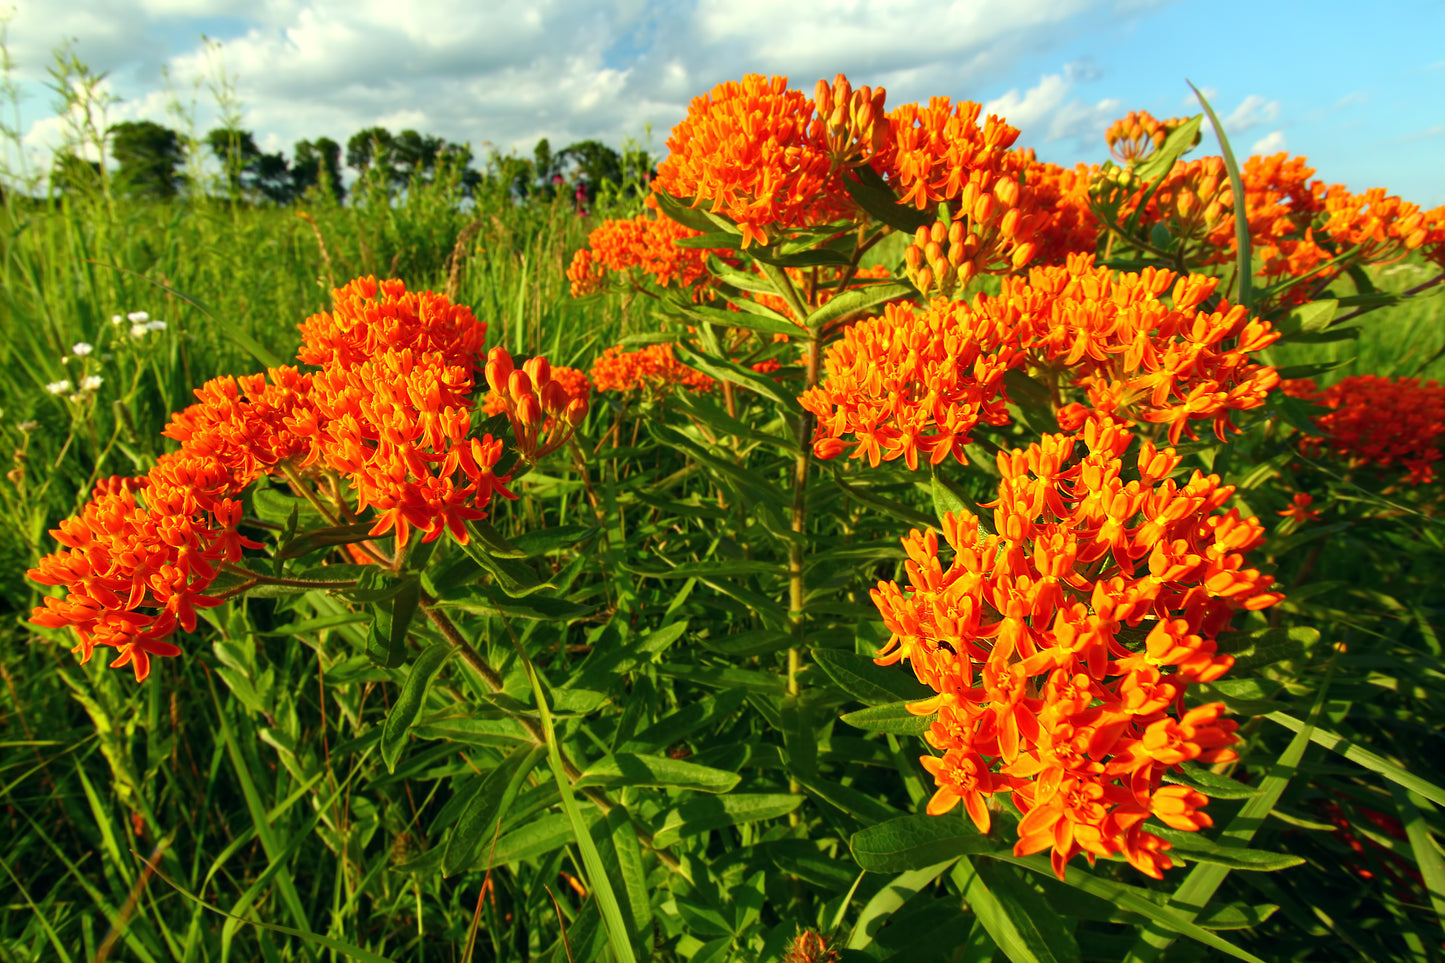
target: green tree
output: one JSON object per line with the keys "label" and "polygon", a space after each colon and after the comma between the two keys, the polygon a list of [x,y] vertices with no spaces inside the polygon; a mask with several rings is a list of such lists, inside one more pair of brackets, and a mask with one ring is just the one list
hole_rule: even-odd
{"label": "green tree", "polygon": [[296,143],[290,172],[295,198],[301,198],[312,189],[322,193],[329,193],[338,203],[346,195],[341,173],[341,146],[335,141],[325,136],[312,141],[304,140]]}
{"label": "green tree", "polygon": [[119,191],[128,196],[167,199],[175,197],[185,180],[179,168],[184,159],[180,138],[174,130],[151,121],[129,121],[116,124],[109,129],[111,154],[118,164],[114,179]]}

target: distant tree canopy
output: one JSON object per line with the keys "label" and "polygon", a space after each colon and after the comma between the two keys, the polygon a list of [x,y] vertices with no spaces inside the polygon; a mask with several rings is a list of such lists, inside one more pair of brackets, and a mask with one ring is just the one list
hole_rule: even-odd
{"label": "distant tree canopy", "polygon": [[110,151],[118,165],[113,179],[118,191],[128,196],[168,199],[175,196],[184,182],[184,177],[179,169],[184,157],[180,138],[174,130],[151,121],[131,121],[114,124],[110,129]]}
{"label": "distant tree canopy", "polygon": [[263,153],[256,144],[250,131],[220,127],[209,132],[205,141],[222,165],[229,193],[233,196],[241,195],[260,196],[277,203],[291,203],[297,193],[289,163],[281,153]]}
{"label": "distant tree canopy", "polygon": [[414,130],[406,129],[395,135],[384,127],[376,126],[359,131],[348,140],[346,151],[347,166],[357,171],[363,182],[391,191],[401,190],[414,181],[430,183],[440,176],[457,176],[465,193],[470,193],[482,180],[481,175],[470,167],[473,157],[470,148],[463,144],[454,144],[434,135],[424,135]]}
{"label": "distant tree canopy", "polygon": [[336,201],[340,201],[345,195],[341,172],[341,146],[335,141],[325,136],[312,140],[302,140],[295,143],[291,174],[297,200],[304,197],[308,190],[314,189],[319,192],[328,192]]}
{"label": "distant tree canopy", "polygon": [[[492,151],[485,175],[474,168],[471,147],[408,128],[395,134],[380,125],[357,131],[342,145],[327,137],[296,141],[290,161],[283,153],[261,151],[251,130],[227,127],[210,130],[200,143],[220,162],[226,194],[235,199],[283,204],[324,197],[340,201],[348,194],[342,179],[342,161],[359,175],[352,193],[376,191],[393,196],[417,184],[456,183],[467,196],[485,182],[518,198],[552,198],[564,190],[582,202],[594,200],[604,188],[644,187],[652,169],[652,158],[641,150],[618,151],[597,140],[578,141],[554,153],[547,138],[539,139],[530,158]],[[183,140],[174,130],[149,120],[118,123],[110,128],[110,152],[116,164],[109,178],[116,191],[129,198],[173,199],[187,183]],[[54,157],[50,181],[56,192],[72,194],[101,190],[107,176],[100,164],[63,151]]]}

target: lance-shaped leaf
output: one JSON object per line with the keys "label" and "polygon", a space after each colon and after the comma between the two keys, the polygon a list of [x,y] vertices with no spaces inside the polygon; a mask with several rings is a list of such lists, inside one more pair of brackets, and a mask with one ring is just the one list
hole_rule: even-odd
{"label": "lance-shaped leaf", "polygon": [[902,700],[917,701],[933,696],[935,692],[920,683],[908,672],[897,666],[878,666],[869,656],[833,649],[812,649],[810,655],[829,677],[851,696],[869,705],[881,705]]}
{"label": "lance-shaped leaf", "polygon": [[498,820],[510,808],[527,776],[545,755],[545,748],[534,744],[519,745],[483,780],[447,842],[441,866],[444,877],[471,870],[480,864],[490,867],[489,849],[498,835]]}
{"label": "lance-shaped leaf", "polygon": [[734,773],[664,756],[629,753],[608,756],[590,765],[574,785],[578,789],[590,786],[614,787],[643,786],[691,790],[713,794],[728,792],[736,786],[741,777]]}
{"label": "lance-shaped leaf", "polygon": [[980,834],[971,822],[955,813],[942,816],[906,815],[860,830],[850,838],[850,849],[859,866],[871,872],[898,872],[932,866],[956,856],[996,853],[1010,850],[1009,843]]}
{"label": "lance-shaped leaf", "polygon": [[407,735],[420,712],[433,678],[454,650],[450,643],[438,642],[425,649],[416,659],[407,675],[396,701],[387,715],[383,728],[381,754],[389,772],[393,773]]}
{"label": "lance-shaped leaf", "polygon": [[414,578],[406,581],[398,592],[387,601],[375,603],[371,606],[374,617],[369,640],[369,652],[374,662],[386,668],[395,668],[401,665],[405,658],[407,633],[420,601],[420,582]]}

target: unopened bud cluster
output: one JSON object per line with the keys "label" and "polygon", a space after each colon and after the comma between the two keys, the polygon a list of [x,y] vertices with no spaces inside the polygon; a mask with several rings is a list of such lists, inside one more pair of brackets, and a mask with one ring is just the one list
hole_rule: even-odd
{"label": "unopened bud cluster", "polygon": [[587,414],[589,403],[585,388],[579,392],[553,376],[552,367],[545,357],[533,357],[517,369],[509,353],[499,346],[490,350],[485,369],[486,376],[512,426],[518,450],[527,461],[535,461],[558,449],[568,440]]}
{"label": "unopened bud cluster", "polygon": [[1016,180],[998,179],[990,191],[981,191],[973,181],[961,188],[957,220],[935,222],[932,226],[919,228],[911,245],[905,251],[906,270],[909,278],[923,295],[937,294],[948,297],[965,288],[978,275],[990,273],[1013,273],[1032,260],[1037,248],[1036,235],[1046,214],[1028,210],[1024,192]]}
{"label": "unopened bud cluster", "polygon": [[813,141],[828,153],[833,169],[856,167],[882,151],[888,143],[889,126],[884,112],[885,88],[864,86],[854,91],[845,75],[839,72],[832,85],[821,79],[817,82],[814,99],[816,114],[811,124],[810,134]]}

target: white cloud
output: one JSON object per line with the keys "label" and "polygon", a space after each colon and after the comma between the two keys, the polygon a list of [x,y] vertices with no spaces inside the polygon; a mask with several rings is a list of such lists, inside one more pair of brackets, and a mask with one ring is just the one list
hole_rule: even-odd
{"label": "white cloud", "polygon": [[1276,129],[1253,144],[1249,152],[1253,155],[1271,155],[1279,153],[1285,150],[1287,146],[1285,137],[1282,131]]}
{"label": "white cloud", "polygon": [[1250,94],[1227,116],[1222,119],[1227,132],[1231,134],[1239,134],[1266,123],[1275,121],[1279,114],[1279,101],[1271,101],[1257,94]]}
{"label": "white cloud", "polygon": [[1073,140],[1086,149],[1099,144],[1109,123],[1121,114],[1121,103],[1116,99],[1105,99],[1091,105],[1077,98],[1069,99],[1077,77],[1085,75],[1087,68],[1079,65],[1068,65],[1063,74],[1051,74],[1041,77],[1038,84],[1021,94],[1017,88],[985,103],[983,113],[999,114],[1021,130],[1021,143],[1037,144],[1062,140]]}

